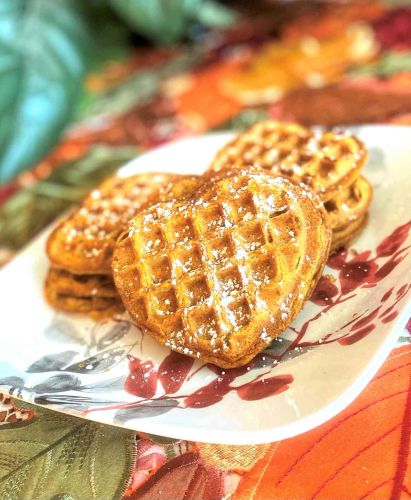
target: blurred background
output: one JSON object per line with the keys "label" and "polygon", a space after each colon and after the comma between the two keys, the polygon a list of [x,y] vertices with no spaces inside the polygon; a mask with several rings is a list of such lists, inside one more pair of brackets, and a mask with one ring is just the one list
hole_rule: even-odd
{"label": "blurred background", "polygon": [[0,0],[0,264],[6,261],[48,223],[83,196],[89,189],[124,163],[152,147],[185,136],[223,129],[242,129],[263,118],[330,126],[365,123],[411,124],[411,1],[388,0],[324,1],[226,0],[38,0]]}

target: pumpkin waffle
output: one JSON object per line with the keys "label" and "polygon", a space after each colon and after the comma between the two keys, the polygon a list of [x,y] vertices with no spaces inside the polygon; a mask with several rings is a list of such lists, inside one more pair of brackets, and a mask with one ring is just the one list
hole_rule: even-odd
{"label": "pumpkin waffle", "polygon": [[100,296],[90,293],[84,295],[78,294],[79,295],[72,294],[69,290],[61,289],[57,287],[53,277],[53,273],[49,273],[46,279],[44,290],[46,299],[53,308],[69,312],[84,313],[90,314],[97,317],[108,316],[125,311],[120,299],[117,295],[109,296]]}
{"label": "pumpkin waffle", "polygon": [[358,235],[365,225],[367,211],[372,198],[372,188],[369,182],[362,176],[353,182],[351,186],[341,191],[332,199],[323,204],[328,213],[333,234],[332,246],[332,250],[335,250],[342,246],[344,246],[353,238]]}
{"label": "pumpkin waffle", "polygon": [[331,199],[342,189],[351,185],[357,177],[367,158],[367,151],[364,144],[357,137],[330,131],[318,133],[297,124],[282,123],[268,120],[257,123],[246,131],[240,134],[219,151],[210,165],[209,170],[221,170],[227,168],[237,167],[241,168],[252,165],[261,167],[296,183],[303,183],[320,196],[323,202]]}
{"label": "pumpkin waffle", "polygon": [[202,175],[181,175],[173,182],[167,184],[162,188],[160,193],[158,197],[160,199],[157,201],[165,201],[184,198],[190,195],[200,187],[206,180],[206,176]]}
{"label": "pumpkin waffle", "polygon": [[305,188],[260,169],[251,168],[246,170],[227,170],[225,175],[207,181],[194,193],[184,199],[162,202],[143,208],[129,224],[118,240],[114,251],[113,272],[115,283],[123,302],[136,324],[162,343],[179,352],[228,368],[244,365],[267,346],[273,338],[282,333],[299,311],[318,280],[329,252],[331,236],[327,215],[319,199]]}
{"label": "pumpkin waffle", "polygon": [[80,207],[63,220],[50,235],[47,244],[47,252],[52,266],[66,270],[74,274],[111,274],[111,262],[113,249],[116,239],[127,223],[145,203],[158,198],[162,189],[166,189],[168,185],[184,177],[176,174],[158,173],[160,174],[139,174],[125,178],[114,176],[104,182],[87,196]]}
{"label": "pumpkin waffle", "polygon": [[70,273],[64,270],[51,267],[48,272],[47,280],[54,289],[63,295],[78,297],[85,297],[114,298],[118,296],[112,277],[108,275],[79,275]]}
{"label": "pumpkin waffle", "polygon": [[332,252],[338,250],[339,248],[346,247],[349,242],[350,242],[358,236],[359,236],[367,224],[368,220],[368,213],[364,213],[356,219],[352,220],[344,226],[340,227],[333,232],[333,236],[331,250]]}

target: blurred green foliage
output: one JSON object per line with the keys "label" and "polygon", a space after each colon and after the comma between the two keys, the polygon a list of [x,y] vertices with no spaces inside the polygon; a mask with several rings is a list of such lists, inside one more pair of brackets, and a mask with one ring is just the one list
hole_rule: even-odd
{"label": "blurred green foliage", "polygon": [[387,51],[376,61],[369,64],[354,69],[349,72],[353,75],[362,76],[382,76],[386,77],[404,71],[411,71],[411,52],[401,52]]}
{"label": "blurred green foliage", "polygon": [[138,32],[161,43],[168,43],[177,41],[184,37],[193,21],[209,27],[225,27],[231,24],[235,18],[232,11],[212,0],[110,0],[112,6],[129,25]]}
{"label": "blurred green foliage", "polygon": [[123,164],[137,156],[138,150],[133,147],[112,147],[100,145],[91,147],[81,159],[63,163],[59,168],[54,170],[46,180],[42,180],[27,188],[20,191],[0,206],[0,246],[16,250],[25,244],[58,215],[75,203],[81,200],[95,185],[114,172]]}
{"label": "blurred green foliage", "polygon": [[228,9],[213,0],[90,0],[86,2],[79,0],[0,0],[0,184],[10,180],[19,172],[32,166],[50,151],[73,116],[81,91],[83,78],[90,67],[90,61],[98,61],[110,56],[114,46],[119,47],[113,40],[120,41],[122,46],[127,45],[132,30],[158,43],[169,43],[184,39],[193,24],[200,23],[208,27],[224,27],[234,21],[234,14]]}
{"label": "blurred green foliage", "polygon": [[86,68],[87,53],[92,45],[92,39],[83,16],[81,5],[78,0],[0,0],[0,114],[0,183],[4,182],[21,170],[40,160],[45,153],[56,143],[61,132],[68,121],[75,105]]}

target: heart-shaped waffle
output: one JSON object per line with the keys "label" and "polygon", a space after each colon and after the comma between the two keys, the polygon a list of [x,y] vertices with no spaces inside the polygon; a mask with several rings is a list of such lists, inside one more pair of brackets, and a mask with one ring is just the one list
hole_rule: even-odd
{"label": "heart-shaped waffle", "polygon": [[159,203],[143,208],[130,223],[128,229],[118,238],[113,257],[113,274],[116,286],[125,306],[137,325],[174,350],[226,368],[244,365],[263,349],[286,328],[301,308],[320,275],[329,251],[331,236],[326,213],[317,197],[302,187],[258,169],[235,170],[204,183],[199,190],[185,199]]}
{"label": "heart-shaped waffle", "polygon": [[[64,269],[76,274],[110,274],[113,248],[117,238],[128,222],[144,204],[151,200],[158,200],[163,189],[169,191],[176,181],[186,177],[181,175],[164,173],[154,174],[139,174],[125,178],[114,176],[104,182],[87,196],[80,207],[63,220],[50,235],[47,244],[47,253],[53,266]],[[191,179],[192,175],[186,178]]]}
{"label": "heart-shaped waffle", "polygon": [[221,170],[226,168],[251,166],[259,166],[296,183],[304,183],[325,201],[331,199],[339,190],[349,186],[358,175],[366,160],[367,152],[363,143],[356,137],[331,131],[317,133],[303,126],[272,121],[263,121],[254,125],[218,151],[208,170]]}

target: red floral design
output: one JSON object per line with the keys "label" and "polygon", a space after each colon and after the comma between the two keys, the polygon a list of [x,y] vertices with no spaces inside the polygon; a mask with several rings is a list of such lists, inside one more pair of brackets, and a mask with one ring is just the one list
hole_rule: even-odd
{"label": "red floral design", "polygon": [[8,424],[16,424],[30,420],[34,415],[34,411],[27,409],[21,409],[17,407],[12,399],[4,394],[0,393],[0,426]]}
{"label": "red floral design", "polygon": [[166,453],[164,447],[153,442],[151,440],[142,438],[137,440],[136,447],[136,461],[133,473],[130,479],[129,486],[123,498],[129,498],[132,493],[144,483],[153,472],[167,462]]}
{"label": "red floral design", "polygon": [[194,362],[194,359],[172,351],[170,353],[161,363],[158,370],[159,375],[159,379],[166,393],[174,393],[178,391],[186,379],[189,372]]}
{"label": "red floral design", "polygon": [[157,371],[155,370],[153,362],[149,360],[144,361],[129,355],[129,370],[130,372],[125,382],[125,390],[130,393],[142,398],[150,398],[155,395],[157,388]]}
{"label": "red floral design", "polygon": [[272,396],[280,393],[288,389],[289,384],[293,382],[293,377],[290,375],[281,375],[270,377],[245,384],[237,388],[237,394],[241,399],[250,401],[257,400]]}
{"label": "red floral design", "polygon": [[189,452],[172,459],[161,467],[152,475],[141,486],[129,493],[126,498],[132,500],[162,499],[167,500],[171,499],[176,500],[219,500],[223,495],[223,478],[224,474],[211,465],[205,463],[201,457],[197,452]]}
{"label": "red floral design", "polygon": [[338,293],[338,287],[331,281],[329,277],[322,276],[319,281],[312,295],[310,300],[317,305],[321,306],[325,306],[329,305],[333,303],[333,299]]}

